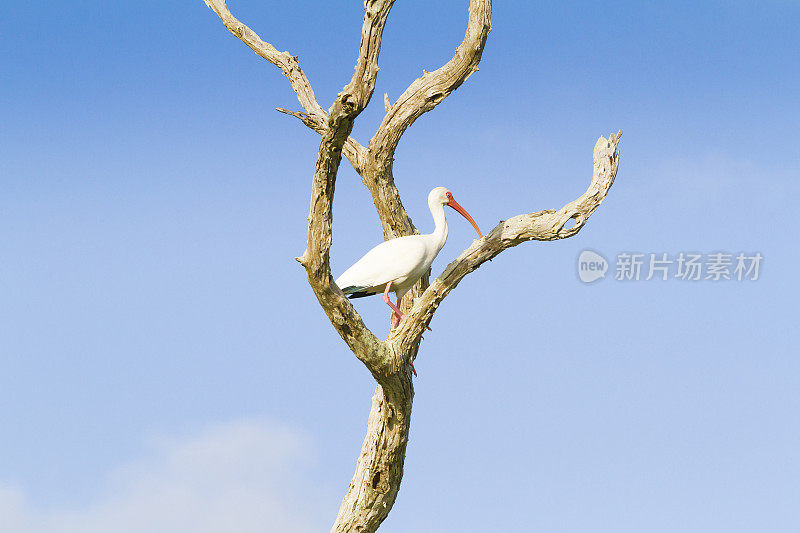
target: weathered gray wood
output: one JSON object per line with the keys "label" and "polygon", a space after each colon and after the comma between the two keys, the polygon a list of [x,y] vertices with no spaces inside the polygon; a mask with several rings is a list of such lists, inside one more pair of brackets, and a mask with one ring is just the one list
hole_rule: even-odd
{"label": "weathered gray wood", "polygon": [[[305,111],[308,121],[304,120],[307,125],[322,134],[327,124],[328,115],[319,104],[313,90],[305,74],[299,66],[299,59],[288,52],[280,52],[272,45],[262,40],[259,35],[233,16],[227,6],[226,0],[204,0],[207,6],[213,10],[220,18],[228,30],[248,46],[257,54],[279,68],[287,78]],[[348,138],[344,148],[345,155],[357,169],[360,165],[359,159],[366,150],[352,138]]]}
{"label": "weathered gray wood", "polygon": [[[507,249],[530,240],[550,241],[571,237],[582,229],[590,216],[605,198],[616,177],[619,161],[618,144],[621,138],[621,132],[609,135],[609,139],[600,136],[595,146],[593,155],[594,163],[593,175],[587,191],[579,198],[558,210],[549,210],[515,216],[500,223],[481,239],[476,240],[455,260],[447,266],[443,272],[414,303],[413,307],[399,326],[391,332],[388,342],[394,346],[394,352],[411,358],[408,362],[413,362],[413,358],[425,329],[442,300],[468,274]],[[569,221],[574,221],[574,225],[568,226]]]}
{"label": "weathered gray wood", "polygon": [[414,393],[409,364],[417,357],[422,334],[442,300],[465,276],[506,249],[526,241],[564,239],[577,233],[604,199],[615,178],[619,161],[618,145],[621,133],[599,138],[594,149],[594,173],[586,194],[562,208],[515,216],[502,222],[484,237],[474,242],[429,286],[429,273],[409,292],[402,305],[407,317],[385,342],[376,337],[335,284],[331,275],[329,256],[335,181],[342,154],[349,160],[371,193],[386,239],[418,233],[402,203],[392,172],[394,152],[405,130],[424,113],[431,110],[476,72],[491,26],[491,0],[470,0],[466,34],[451,60],[434,72],[425,72],[408,87],[394,103],[384,94],[385,117],[366,148],[350,137],[354,121],[370,101],[374,90],[382,33],[394,0],[367,0],[355,73],[327,112],[321,108],[296,56],[277,50],[232,16],[224,0],[203,0],[220,17],[228,30],[263,58],[280,68],[289,80],[304,111],[277,110],[295,117],[322,136],[313,178],[306,251],[296,259],[305,267],[309,283],[334,328],[377,381],[366,433],[355,472],[332,529],[335,533],[376,531],[393,506],[402,478]]}

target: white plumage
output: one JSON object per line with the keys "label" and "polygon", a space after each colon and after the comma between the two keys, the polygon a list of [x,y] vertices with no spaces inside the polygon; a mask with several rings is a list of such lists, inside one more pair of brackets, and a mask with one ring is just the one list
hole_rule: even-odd
{"label": "white plumage", "polygon": [[[452,207],[468,219],[482,238],[481,232],[473,219],[453,198],[451,192],[444,187],[436,187],[429,193],[428,204],[435,223],[435,229],[431,234],[400,237],[381,243],[372,249],[338,278],[335,282],[348,297],[355,298],[381,293],[385,302],[394,310],[393,325],[397,325],[404,316],[400,309],[400,304],[403,296],[420,278],[428,269],[446,241],[448,234],[448,228],[444,210],[445,205]],[[395,292],[398,304],[393,304],[388,296],[388,292]]]}

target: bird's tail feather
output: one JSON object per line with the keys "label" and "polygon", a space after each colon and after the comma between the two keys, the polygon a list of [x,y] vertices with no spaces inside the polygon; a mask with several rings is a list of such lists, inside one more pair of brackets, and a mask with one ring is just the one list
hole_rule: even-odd
{"label": "bird's tail feather", "polygon": [[366,291],[371,288],[367,286],[347,286],[349,287],[342,288],[342,292],[346,295],[351,299],[356,298],[366,297],[376,293]]}

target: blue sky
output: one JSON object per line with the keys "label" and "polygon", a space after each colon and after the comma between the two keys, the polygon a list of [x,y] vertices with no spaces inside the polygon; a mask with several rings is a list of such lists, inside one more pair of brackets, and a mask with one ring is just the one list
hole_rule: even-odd
{"label": "blue sky", "polygon": [[[418,357],[414,415],[402,490],[382,531],[797,531],[796,497],[800,487],[800,364],[797,359],[795,205],[798,196],[800,95],[800,4],[769,1],[646,2],[498,2],[479,73],[406,132],[396,156],[395,177],[411,216],[423,232],[433,229],[425,198],[433,186],[448,186],[484,229],[514,214],[559,207],[583,193],[591,174],[591,151],[598,136],[623,129],[621,169],[609,196],[578,237],[553,243],[529,243],[512,249],[466,278],[439,309]],[[203,2],[32,2],[6,5],[0,26],[0,361],[0,530],[17,532],[212,531],[319,531],[329,527],[352,474],[366,424],[374,382],[327,323],[294,257],[305,247],[307,206],[318,136],[274,107],[299,108],[285,78],[230,35]],[[297,54],[324,108],[351,76],[362,16],[362,3],[229,1],[233,12],[277,48]],[[424,69],[433,70],[448,59],[464,34],[467,2],[397,2],[385,33],[375,100],[360,118],[353,135],[365,144],[382,117],[384,91],[393,99]],[[620,252],[759,252],[765,257],[758,282],[601,281],[585,286],[576,277],[576,257],[587,247],[613,259]],[[333,270],[340,273],[381,238],[367,190],[344,163],[336,187]],[[436,274],[472,240],[470,225],[452,216],[449,241],[433,268]],[[375,298],[355,304],[378,335],[389,331],[385,306]]]}

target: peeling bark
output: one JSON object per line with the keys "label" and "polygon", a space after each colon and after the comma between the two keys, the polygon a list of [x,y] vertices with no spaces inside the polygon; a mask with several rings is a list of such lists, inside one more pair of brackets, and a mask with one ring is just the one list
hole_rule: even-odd
{"label": "peeling bark", "polygon": [[367,434],[357,464],[356,471],[341,505],[334,527],[331,531],[337,533],[375,531],[391,510],[397,496],[402,478],[406,447],[409,435],[411,410],[413,399],[413,388],[410,375],[406,373],[395,373],[391,379],[377,385],[373,398],[367,428]]}

